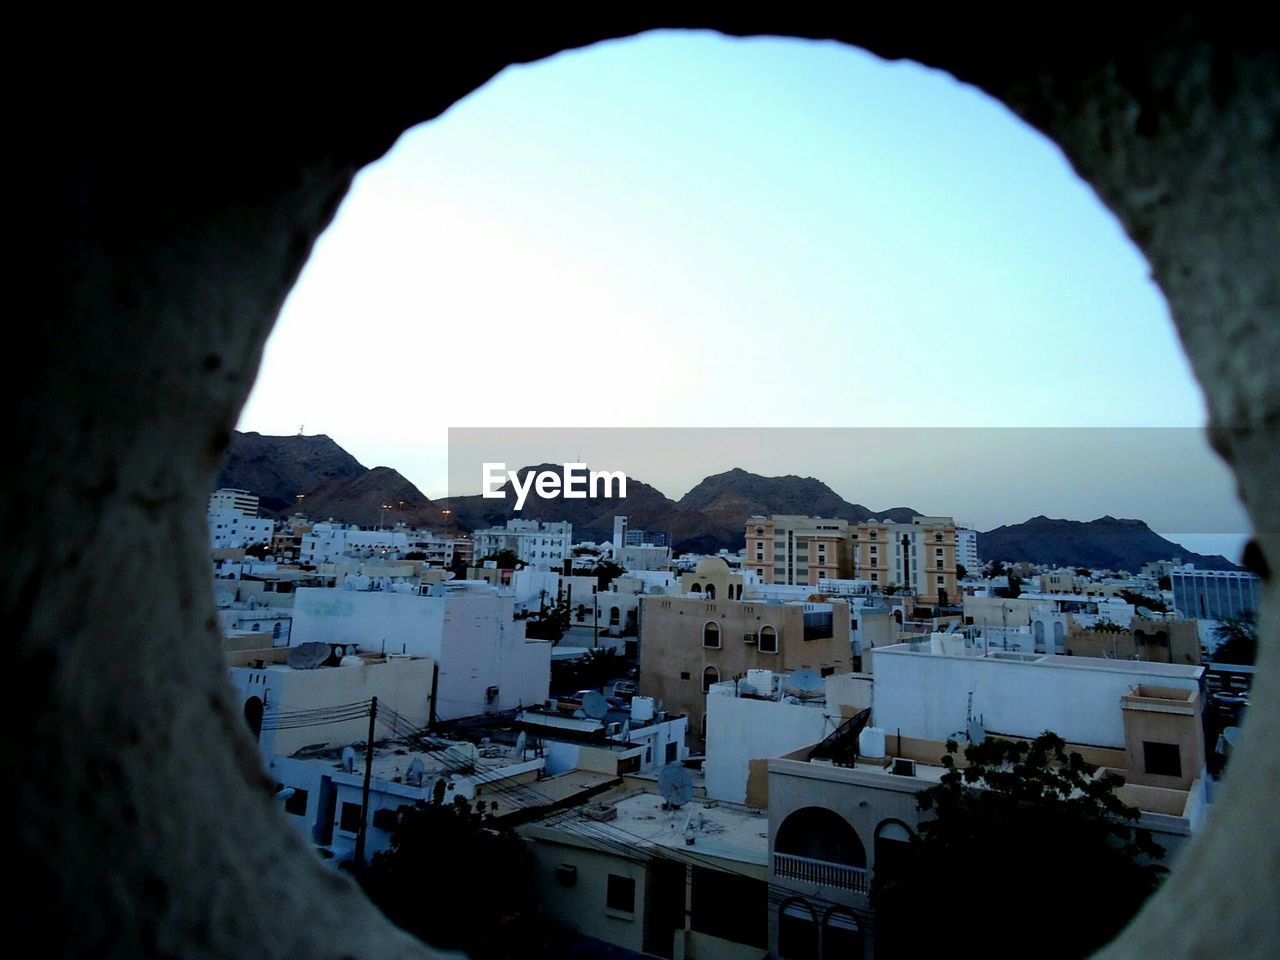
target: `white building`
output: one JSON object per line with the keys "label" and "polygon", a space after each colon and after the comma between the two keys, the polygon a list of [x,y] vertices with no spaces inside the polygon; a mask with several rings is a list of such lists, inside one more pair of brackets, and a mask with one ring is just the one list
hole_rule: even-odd
{"label": "white building", "polygon": [[766,670],[749,670],[742,681],[723,681],[709,686],[706,707],[707,727],[705,773],[706,794],[710,799],[765,806],[763,793],[767,778],[767,761],[823,740],[857,711],[871,705],[871,677],[859,674],[834,675],[825,679],[823,688],[804,696],[789,690],[789,677]]}
{"label": "white building", "polygon": [[611,710],[602,718],[581,717],[544,709],[523,710],[516,718],[517,725],[536,741],[546,759],[548,774],[555,775],[579,769],[619,776],[624,774],[657,775],[665,765],[683,761],[689,755],[685,744],[687,717],[660,712],[653,698],[636,696],[625,710]]}
{"label": "white building", "polygon": [[212,506],[207,515],[212,549],[244,549],[264,543],[270,545],[274,532],[274,521],[247,516],[237,508],[221,507],[215,510]]}
{"label": "white building", "polygon": [[1049,729],[1069,742],[1122,749],[1126,744],[1124,714],[1116,705],[1137,685],[1197,693],[1204,667],[1156,662],[1101,659],[1058,655],[996,652],[984,653],[981,640],[971,646],[959,635],[934,634],[929,640],[875,649],[874,721],[877,726],[911,738],[944,741],[966,731],[969,720],[980,716],[987,730],[1006,735],[1032,738]]}
{"label": "white building", "polygon": [[209,499],[208,510],[210,514],[225,510],[231,510],[251,519],[257,519],[259,510],[259,498],[247,491],[233,488],[221,488],[213,493]]}
{"label": "white building", "polygon": [[309,532],[303,535],[299,557],[301,562],[310,565],[336,562],[346,557],[362,557],[379,556],[393,553],[401,555],[409,549],[409,537],[403,530],[365,530],[354,526],[331,523],[316,523]]}
{"label": "white building", "polygon": [[977,530],[957,527],[956,532],[956,563],[964,566],[967,574],[977,575],[982,570],[978,552],[977,541]]}
{"label": "white building", "polygon": [[476,531],[473,536],[476,562],[504,551],[510,551],[524,564],[544,569],[562,569],[565,561],[571,557],[573,543],[572,524],[565,522],[542,522],[535,520],[512,519],[507,522],[505,527],[494,527]]}
{"label": "white building", "polygon": [[514,603],[510,596],[499,596],[490,586],[476,580],[430,587],[427,595],[383,591],[367,592],[321,589],[298,589],[294,605],[293,642],[358,643],[362,652],[426,656],[438,664],[435,699],[437,717],[448,719],[542,703],[548,696],[551,643],[525,638],[523,623],[513,621]]}

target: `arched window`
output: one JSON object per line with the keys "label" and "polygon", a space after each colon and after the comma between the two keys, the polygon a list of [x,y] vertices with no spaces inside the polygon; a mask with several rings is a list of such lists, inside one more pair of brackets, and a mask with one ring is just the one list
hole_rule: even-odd
{"label": "arched window", "polygon": [[702,689],[704,694],[708,692],[712,684],[719,682],[720,679],[718,669],[714,666],[709,666],[704,669],[702,677]]}
{"label": "arched window", "polygon": [[689,592],[692,594],[702,594],[702,587],[700,583],[696,582],[691,585]]}
{"label": "arched window", "polygon": [[1045,652],[1045,629],[1044,622],[1040,620],[1036,620],[1033,625],[1034,641],[1034,648],[1035,652],[1041,653]]}
{"label": "arched window", "polygon": [[758,640],[758,650],[763,653],[772,653],[776,654],[778,651],[778,635],[776,629],[772,626],[766,625],[760,629]]}
{"label": "arched window", "polygon": [[[865,848],[857,833],[847,820],[838,813],[823,807],[804,807],[787,815],[780,825],[774,839],[774,854],[783,854],[810,861],[816,860],[865,869],[867,864]],[[790,866],[784,861],[774,867],[781,876],[789,876],[792,869],[798,877],[804,877],[809,865],[799,862]]]}
{"label": "arched window", "polygon": [[703,646],[711,648],[720,648],[721,644],[719,625],[713,621],[709,621],[704,625],[703,636]]}
{"label": "arched window", "polygon": [[1056,653],[1062,653],[1065,649],[1065,625],[1060,621],[1053,623],[1053,631],[1055,650]]}
{"label": "arched window", "polygon": [[883,879],[891,879],[901,870],[905,860],[907,848],[912,835],[910,828],[899,820],[890,819],[881,822],[876,829],[874,844],[874,869],[877,876]]}
{"label": "arched window", "polygon": [[255,739],[259,739],[263,722],[264,704],[260,697],[253,696],[244,703],[243,712],[245,720]]}
{"label": "arched window", "polygon": [[615,606],[610,609],[609,620],[609,624],[612,626],[616,626],[620,624],[621,620],[621,612],[619,607]]}
{"label": "arched window", "polygon": [[716,599],[716,589],[714,584],[708,584],[705,589],[705,597],[708,599]]}
{"label": "arched window", "polygon": [[864,956],[865,950],[862,931],[854,915],[849,911],[839,908],[833,908],[827,912],[823,922],[822,939],[822,956],[826,958],[846,958],[846,960],[855,960]]}
{"label": "arched window", "polygon": [[795,898],[783,902],[779,909],[778,940],[778,952],[781,960],[818,960],[818,928],[814,912],[805,901]]}

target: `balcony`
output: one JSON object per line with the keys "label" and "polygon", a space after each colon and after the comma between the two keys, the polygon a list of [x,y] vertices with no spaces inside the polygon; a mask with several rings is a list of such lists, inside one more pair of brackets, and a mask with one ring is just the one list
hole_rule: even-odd
{"label": "balcony", "polygon": [[773,857],[773,869],[775,876],[804,882],[826,887],[846,890],[865,895],[869,892],[870,874],[869,869],[790,854],[775,853]]}

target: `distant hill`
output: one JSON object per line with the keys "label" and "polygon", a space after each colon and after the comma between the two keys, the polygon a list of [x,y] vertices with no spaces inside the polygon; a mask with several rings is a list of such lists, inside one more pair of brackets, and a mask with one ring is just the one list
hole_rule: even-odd
{"label": "distant hill", "polygon": [[297,510],[297,495],[309,493],[316,488],[332,481],[355,479],[366,472],[366,468],[327,435],[268,436],[253,432],[243,433],[235,431],[217,480],[217,486],[247,490],[258,495],[263,515],[282,516]]}
{"label": "distant hill", "polygon": [[710,518],[738,527],[740,540],[745,520],[752,515],[797,514],[844,519],[855,523],[873,518],[907,522],[921,513],[911,508],[899,507],[877,513],[862,505],[846,501],[824,483],[812,477],[802,478],[795,475],[768,477],[735,468],[706,478],[680,499],[680,507],[700,510]]}
{"label": "distant hill", "polygon": [[[383,465],[366,471],[357,477],[330,481],[309,493],[302,502],[302,511],[313,520],[333,520],[365,526],[403,522],[410,526],[439,527],[442,522],[441,510],[414,485],[395,470]],[[383,510],[383,505],[390,505],[391,509]]]}
{"label": "distant hill", "polygon": [[1003,526],[978,535],[978,553],[982,560],[1022,561],[1071,567],[1136,571],[1145,563],[1178,557],[1203,569],[1233,570],[1239,568],[1222,555],[1207,556],[1194,553],[1158,535],[1141,520],[1115,518],[1106,516],[1087,522],[1037,516],[1019,524]]}
{"label": "distant hill", "polygon": [[[512,517],[572,522],[576,540],[602,541],[611,538],[614,514],[628,515],[631,527],[670,532],[677,551],[710,552],[743,547],[745,522],[753,515],[792,514],[832,517],[858,522],[873,518],[907,523],[921,511],[902,506],[878,512],[846,500],[817,478],[793,476],[767,477],[736,468],[703,479],[677,502],[645,482],[629,476],[625,501],[542,499],[532,492],[519,514],[514,510],[515,492],[505,486],[502,500],[468,496],[433,501],[391,467],[367,468],[325,435],[276,437],[236,432],[218,479],[219,486],[245,489],[259,495],[264,515],[283,517],[299,509],[297,494],[305,494],[301,509],[314,520],[330,519],[366,526],[397,522],[437,529],[444,527],[447,508],[451,525],[464,532],[504,523]],[[1239,569],[1224,557],[1195,554],[1153,532],[1143,521],[1105,517],[1088,522],[1051,519],[1040,515],[1020,524],[1004,526],[978,535],[979,556],[990,559],[1137,571],[1145,562],[1179,557],[1204,569]],[[531,471],[552,471],[562,476],[562,465],[542,464],[517,471],[522,480]],[[395,505],[383,516],[382,504]]]}

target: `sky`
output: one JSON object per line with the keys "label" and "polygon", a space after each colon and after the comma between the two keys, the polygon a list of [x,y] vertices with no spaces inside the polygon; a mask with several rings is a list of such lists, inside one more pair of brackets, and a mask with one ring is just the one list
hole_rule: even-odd
{"label": "sky", "polygon": [[[641,427],[865,428],[1202,427],[1205,407],[1147,264],[1055,146],[990,98],[940,72],[831,43],[660,31],[510,68],[436,120],[407,132],[385,158],[363,170],[285,305],[238,427],[269,434],[326,433],[367,466],[392,465],[434,498],[447,492],[449,428]],[[1095,505],[1045,502],[1039,513],[1115,513],[1102,489]],[[847,499],[885,507],[907,499],[838,486]],[[782,452],[758,472],[838,475],[840,470],[796,470]],[[1221,530],[1238,525],[1238,506],[1225,502]],[[946,476],[930,506],[948,512]],[[1205,481],[1204,498],[1219,496],[1220,478]]]}

